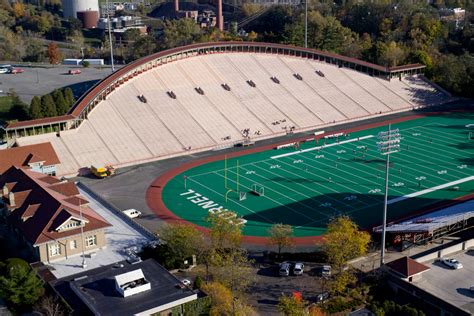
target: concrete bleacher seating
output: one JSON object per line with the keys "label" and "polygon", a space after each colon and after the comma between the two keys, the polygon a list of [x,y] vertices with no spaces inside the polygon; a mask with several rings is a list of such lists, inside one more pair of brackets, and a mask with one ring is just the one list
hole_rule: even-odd
{"label": "concrete bleacher seating", "polygon": [[[18,144],[24,145],[48,141],[53,145],[62,163],[58,168],[58,175],[74,175],[82,167],[111,164],[117,167],[179,155],[195,151],[223,148],[245,139],[242,130],[249,129],[248,136],[252,139],[262,139],[284,134],[294,125],[296,132],[361,118],[445,102],[448,97],[420,77],[410,76],[389,81],[349,69],[305,58],[265,54],[230,53],[197,56],[166,64],[137,76],[115,90],[91,112],[78,128],[62,132],[59,137],[54,133],[18,138]],[[146,103],[139,100],[141,94],[146,98]],[[317,74],[316,70],[324,72],[324,77]],[[169,91],[173,92],[176,98],[169,97]],[[223,88],[222,84],[227,84],[228,89]],[[250,79],[255,86],[248,84]]]}

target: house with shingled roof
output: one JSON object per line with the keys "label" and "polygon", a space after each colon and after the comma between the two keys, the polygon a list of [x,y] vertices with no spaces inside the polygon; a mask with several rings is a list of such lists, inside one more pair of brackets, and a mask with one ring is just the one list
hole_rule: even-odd
{"label": "house with shingled roof", "polygon": [[26,168],[49,175],[56,175],[56,166],[61,163],[51,143],[47,142],[48,143],[42,143],[19,147],[14,147],[2,150],[0,150],[0,174],[2,174],[12,166]]}
{"label": "house with shingled roof", "polygon": [[92,253],[106,247],[105,230],[110,224],[88,206],[88,201],[80,195],[79,191],[74,183],[62,181],[55,177],[19,167],[12,166],[0,176],[1,199],[0,204],[0,217],[2,222],[8,225],[14,236],[23,240],[29,247],[36,258],[40,261],[47,263],[62,260],[85,253]]}

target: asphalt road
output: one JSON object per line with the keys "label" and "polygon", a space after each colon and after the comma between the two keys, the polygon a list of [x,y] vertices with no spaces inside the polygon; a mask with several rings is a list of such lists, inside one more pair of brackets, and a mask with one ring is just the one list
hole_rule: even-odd
{"label": "asphalt road", "polygon": [[[58,88],[64,88],[70,86],[73,90],[76,98],[83,94],[88,89],[99,80],[104,78],[111,73],[110,68],[86,68],[62,65],[52,67],[30,67],[20,66],[25,72],[18,74],[0,74],[0,96],[4,95],[12,89],[19,95],[21,99],[28,104],[34,96],[40,96],[48,93]],[[80,69],[82,73],[77,75],[69,75],[68,72],[71,69]]]}

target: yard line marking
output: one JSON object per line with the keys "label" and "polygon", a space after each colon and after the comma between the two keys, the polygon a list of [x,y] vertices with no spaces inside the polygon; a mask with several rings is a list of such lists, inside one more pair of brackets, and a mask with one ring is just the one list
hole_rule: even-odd
{"label": "yard line marking", "polygon": [[[318,174],[316,174],[308,170],[307,172],[320,178],[322,178],[326,181],[328,181],[328,179]],[[329,187],[322,184],[321,185],[338,194],[342,193],[338,191],[337,191],[329,186]],[[300,175],[294,173],[289,170],[285,169],[281,169],[288,173],[294,174],[301,178],[305,178]],[[353,190],[353,189],[342,184],[338,183],[337,183],[339,186],[344,187],[349,190],[348,192],[354,191]],[[296,169],[298,168],[295,167],[291,164],[284,162],[286,161],[280,161],[283,163],[289,166],[291,168]],[[313,166],[309,165],[308,166],[319,171],[328,172]],[[351,181],[347,179],[341,176],[338,176],[338,178],[341,178],[346,181]],[[357,185],[357,184],[352,181],[350,182],[352,182]],[[378,199],[372,198],[370,198],[376,200]],[[366,204],[366,203],[359,200],[363,203]],[[358,194],[362,194],[364,193],[360,193]],[[300,169],[298,169],[298,170],[302,170]],[[342,203],[345,204],[347,203]]]}
{"label": "yard line marking", "polygon": [[435,191],[441,189],[455,185],[473,180],[474,180],[474,176],[470,176],[465,178],[454,181],[440,185],[430,188],[416,192],[403,196],[392,199],[387,202],[389,204],[393,204],[410,198],[418,196]]}
{"label": "yard line marking", "polygon": [[[267,195],[263,195],[262,197],[267,199],[273,202],[274,203],[278,204],[283,207],[288,209],[309,219],[311,220],[315,220],[315,218],[306,215],[306,214],[299,212],[296,210],[290,207],[286,204],[279,202],[276,200],[271,198]],[[251,188],[242,184],[239,185],[249,190],[250,192]],[[219,173],[214,173],[217,175],[223,178],[225,178],[224,176]],[[227,180],[235,183],[237,183],[236,181],[232,179],[229,179]],[[236,203],[239,204],[241,203]]]}
{"label": "yard line marking", "polygon": [[370,138],[374,138],[374,135],[366,135],[368,136],[364,136],[356,138],[333,143],[327,145],[319,146],[314,147],[293,152],[278,155],[272,156],[271,155],[270,159],[276,159],[290,156],[302,153],[313,151],[320,149],[326,148],[353,142]]}
{"label": "yard line marking", "polygon": [[[422,173],[430,177],[425,181],[434,182],[428,179],[433,178],[437,178],[443,181],[443,182],[447,180],[446,179],[439,177],[435,175],[436,171],[436,170],[430,168],[426,168],[432,172],[430,174],[426,171],[421,171],[420,169],[416,169],[409,167],[409,165],[413,165],[413,161],[410,161],[413,157],[403,154],[403,150],[397,153],[396,154],[396,158],[393,159],[393,161],[402,161],[406,163],[402,165],[404,169],[406,169],[413,170],[415,174],[419,174]],[[426,163],[425,164],[419,163],[416,164],[417,167],[424,167]],[[410,159],[408,160],[404,159],[399,156],[406,156]],[[381,158],[374,155],[368,154],[366,155],[370,156],[369,155],[377,158]],[[448,176],[452,176],[449,173]]]}
{"label": "yard line marking", "polygon": [[[327,195],[327,193],[323,193],[308,187],[303,184],[297,183],[296,180],[290,180],[296,184],[301,186],[311,191],[319,193],[319,196],[314,197],[311,199],[313,199]],[[265,169],[255,164],[255,168],[256,167],[263,170],[268,173],[274,174],[276,176],[280,178],[285,179],[284,175],[281,175]],[[294,173],[286,169],[282,169],[284,172],[293,174],[294,175],[299,178],[306,179],[308,179],[296,173]],[[349,205],[329,196],[328,198],[329,198],[339,203],[344,205],[345,207],[349,206]],[[327,187],[329,189],[336,193],[340,193],[339,192],[331,188]],[[273,183],[275,182],[271,180],[265,177],[263,177],[269,181]],[[286,188],[288,188],[288,187],[281,185],[282,186]],[[267,162],[264,163],[268,164]]]}
{"label": "yard line marking", "polygon": [[[409,157],[419,160],[423,163],[422,166],[434,165],[440,167],[445,167],[450,166],[454,169],[450,169],[451,172],[456,172],[464,176],[468,176],[471,174],[460,171],[456,168],[458,164],[452,163],[446,163],[446,157],[444,159],[436,158],[440,155],[434,154],[435,150],[428,150],[433,148],[431,148],[419,142],[415,142],[414,148],[416,146],[418,151],[416,155]],[[425,159],[420,159],[419,156],[426,157],[430,160],[436,160],[441,162],[440,164],[432,163],[427,164]],[[437,152],[442,152],[441,151],[449,153],[451,155],[456,154],[451,151],[444,150],[437,146]],[[405,138],[405,142],[412,142]],[[406,152],[406,150],[403,150],[403,145],[401,152]],[[457,155],[463,158],[467,156]],[[421,147],[426,147],[429,149],[424,149]],[[431,154],[425,154],[425,152],[429,152]],[[457,159],[452,157],[448,157],[452,159]]]}
{"label": "yard line marking", "polygon": [[[370,186],[359,183],[352,181],[347,178],[341,177],[345,180],[349,181],[356,185],[365,186],[368,188],[373,186],[384,186],[380,183],[375,182],[369,179],[372,177],[376,177],[379,179],[376,175],[377,174],[383,175],[381,171],[373,168],[377,173],[370,173],[361,169],[361,167],[365,166],[369,169],[373,169],[368,165],[359,165],[358,168],[351,166],[351,161],[344,160],[349,163],[341,163],[341,168],[337,168],[337,172],[343,172],[348,174],[352,177],[356,177],[370,182],[371,184]],[[360,176],[355,173],[351,173],[348,171],[343,170],[344,166],[366,174],[371,177],[364,177]],[[324,163],[323,160],[316,160],[310,157],[302,156],[306,159],[308,159],[317,163],[321,163],[331,168],[335,168],[332,165]],[[337,157],[337,155],[333,154],[328,151],[325,152],[328,154],[333,155]],[[335,161],[328,158],[324,159],[330,161]],[[401,191],[394,190],[401,194],[403,194]],[[402,179],[405,181],[409,181],[410,180]],[[312,167],[312,165],[305,164]],[[383,180],[383,177],[379,178]],[[414,184],[416,182],[411,182]]]}
{"label": "yard line marking", "polygon": [[[309,205],[300,200],[292,198],[292,197],[279,191],[274,189],[268,185],[264,185],[247,177],[240,175],[241,178],[245,178],[249,181],[263,186],[268,190],[272,191],[281,196],[287,198],[289,198],[295,202],[301,204],[305,207],[311,210],[315,210],[322,215],[328,217],[326,214],[322,213]],[[264,179],[264,182],[269,182],[273,184],[276,184],[288,190],[295,192],[301,196],[301,195],[310,200],[317,201],[316,197],[312,197],[297,191],[297,190],[291,188],[270,179],[266,177],[261,175],[259,173],[254,175]],[[276,173],[266,170],[261,167],[254,165],[256,167],[266,172],[273,174],[282,178],[285,177],[280,176]],[[309,189],[322,195],[324,194],[320,192],[315,190]],[[230,171],[234,173],[236,172]],[[306,188],[306,186],[302,185]]]}
{"label": "yard line marking", "polygon": [[[251,209],[234,200],[231,199],[231,201],[254,214],[262,218],[270,223],[275,224],[274,222],[267,218],[263,216],[257,212],[255,212]],[[224,198],[225,198],[225,195],[222,194],[197,181],[193,179],[188,179],[194,182],[208,190],[213,192],[218,195],[219,195]],[[238,214],[239,215],[243,218],[246,215]]]}

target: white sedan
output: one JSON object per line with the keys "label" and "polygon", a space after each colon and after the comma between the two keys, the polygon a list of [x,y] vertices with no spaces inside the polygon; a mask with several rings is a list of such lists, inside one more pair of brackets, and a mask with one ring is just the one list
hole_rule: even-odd
{"label": "white sedan", "polygon": [[460,262],[455,259],[451,258],[444,258],[440,261],[445,265],[451,268],[452,269],[459,269],[463,268],[463,266]]}

